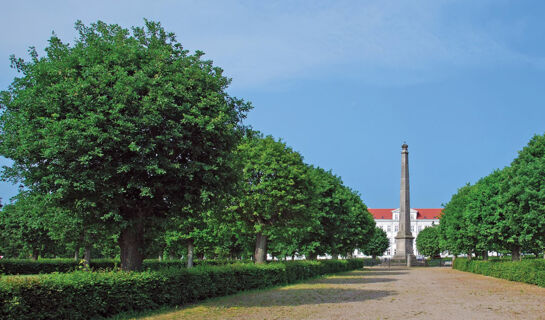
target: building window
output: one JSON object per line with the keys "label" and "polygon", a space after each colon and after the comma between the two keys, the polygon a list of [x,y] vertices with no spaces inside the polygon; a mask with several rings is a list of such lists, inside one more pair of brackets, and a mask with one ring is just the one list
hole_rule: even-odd
{"label": "building window", "polygon": [[414,225],[412,225],[411,228],[411,232],[414,232]]}
{"label": "building window", "polygon": [[390,232],[391,232],[391,227],[389,224],[387,227],[387,231]]}
{"label": "building window", "polygon": [[395,232],[398,232],[398,226],[396,224],[395,228]]}

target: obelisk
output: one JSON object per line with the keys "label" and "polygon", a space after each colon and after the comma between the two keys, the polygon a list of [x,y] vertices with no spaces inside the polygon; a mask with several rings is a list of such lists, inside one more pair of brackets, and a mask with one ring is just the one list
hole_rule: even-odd
{"label": "obelisk", "polygon": [[399,220],[399,230],[395,238],[396,240],[396,252],[393,259],[406,259],[407,264],[411,266],[411,262],[415,261],[415,257],[413,253],[413,243],[414,237],[412,236],[410,222],[410,196],[409,179],[408,156],[408,146],[405,142],[402,146],[401,157],[401,174],[400,197]]}

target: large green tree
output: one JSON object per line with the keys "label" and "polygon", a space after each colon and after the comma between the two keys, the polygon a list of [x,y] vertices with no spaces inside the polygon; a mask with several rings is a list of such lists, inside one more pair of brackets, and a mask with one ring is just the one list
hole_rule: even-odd
{"label": "large green tree", "polygon": [[507,177],[504,181],[501,190],[504,196],[502,205],[506,215],[512,228],[508,241],[511,246],[512,255],[513,259],[520,259],[519,253],[521,249],[525,251],[536,251],[536,245],[543,250],[545,247],[545,135],[535,135],[523,149],[519,152],[518,157],[514,159],[509,170],[507,172]]}
{"label": "large green tree", "polygon": [[310,214],[309,206],[311,206],[314,192],[307,168],[301,155],[290,148],[284,143],[269,136],[264,137],[254,132],[249,132],[243,143],[239,145],[236,153],[243,166],[242,174],[241,193],[235,198],[232,208],[236,220],[245,221],[245,226],[243,232],[252,232],[256,237],[254,257],[256,263],[262,263],[266,260],[268,239],[285,239],[285,233],[297,231],[299,226],[303,226],[308,223]]}
{"label": "large green tree", "polygon": [[439,241],[439,235],[438,228],[435,226],[431,227],[427,227],[419,233],[416,239],[416,246],[419,253],[425,256],[433,257],[438,256],[441,252]]}
{"label": "large green tree", "polygon": [[5,256],[16,258],[26,258],[29,256],[35,260],[39,257],[51,256],[58,252],[59,246],[52,238],[49,233],[49,225],[48,216],[55,208],[51,206],[50,197],[26,191],[22,191],[14,198],[14,202],[4,206],[0,212],[0,248]]}
{"label": "large green tree", "polygon": [[59,206],[80,209],[72,212],[94,213],[99,223],[116,224],[120,228],[119,241],[122,269],[139,270],[143,258],[145,234],[157,225],[157,221],[174,213],[171,208],[199,203],[203,190],[218,191],[231,182],[232,169],[229,165],[231,152],[242,136],[241,122],[251,105],[226,94],[226,89],[230,82],[212,62],[202,59],[203,52],[191,54],[156,22],[146,21],[145,26],[128,29],[99,22],[87,26],[75,23],[79,36],[71,46],[55,36],[51,38],[42,58],[32,49],[30,62],[12,57],[12,63],[22,75],[14,80],[9,89],[1,93],[0,154],[13,160],[13,165],[4,171],[4,176],[22,181],[26,187],[36,192],[55,195]]}
{"label": "large green tree", "polygon": [[450,201],[446,204],[440,219],[439,229],[440,241],[440,247],[448,251],[455,256],[464,253],[471,254],[475,246],[473,239],[470,239],[467,234],[467,224],[466,213],[470,199],[470,194],[473,187],[468,184],[461,188],[452,196]]}
{"label": "large green tree", "polygon": [[386,232],[382,229],[378,227],[375,227],[375,231],[369,242],[367,244],[363,249],[363,253],[369,256],[370,255],[374,260],[378,256],[382,256],[389,246],[389,240]]}
{"label": "large green tree", "polygon": [[306,247],[305,253],[311,260],[320,255],[330,254],[334,257],[341,255],[350,256],[354,250],[363,248],[371,238],[375,225],[374,220],[368,211],[359,194],[344,185],[341,179],[330,171],[326,171],[318,167],[310,167],[311,178],[317,195],[312,213],[312,220],[317,222],[316,227],[311,228],[305,235],[303,241]]}

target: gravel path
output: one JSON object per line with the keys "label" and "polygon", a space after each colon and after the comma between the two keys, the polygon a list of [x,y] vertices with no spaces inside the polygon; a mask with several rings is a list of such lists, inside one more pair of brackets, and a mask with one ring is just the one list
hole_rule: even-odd
{"label": "gravel path", "polygon": [[356,271],[280,288],[242,293],[237,295],[214,299],[204,303],[190,306],[178,311],[150,317],[145,319],[282,319],[465,319],[545,319],[545,289],[536,286],[518,283],[454,270],[447,268],[429,268],[393,269],[371,268],[363,271]]}

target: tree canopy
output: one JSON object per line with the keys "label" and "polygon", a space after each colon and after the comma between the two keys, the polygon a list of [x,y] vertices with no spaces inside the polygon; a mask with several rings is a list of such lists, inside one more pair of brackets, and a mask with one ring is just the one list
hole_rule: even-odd
{"label": "tree canopy", "polygon": [[439,237],[438,228],[435,226],[431,227],[427,227],[419,233],[416,239],[416,247],[419,253],[425,256],[432,257],[438,256],[441,252],[439,241]]}
{"label": "tree canopy", "polygon": [[382,256],[389,246],[389,240],[386,232],[382,229],[376,226],[374,233],[371,239],[363,249],[364,254],[369,255],[375,258],[378,256]]}
{"label": "tree canopy", "polygon": [[123,269],[139,269],[142,261],[143,234],[156,224],[151,220],[171,215],[171,208],[199,202],[203,191],[218,192],[233,182],[230,156],[242,136],[241,121],[252,105],[225,93],[230,81],[211,61],[202,59],[202,51],[191,54],[176,41],[174,34],[166,32],[159,23],[147,21],[144,27],[135,27],[130,31],[117,25],[109,25],[99,21],[87,27],[79,21],[76,26],[79,35],[73,46],[63,42],[55,35],[51,37],[44,57],[38,57],[36,50],[31,49],[31,61],[12,57],[12,64],[23,75],[14,80],[9,89],[1,93],[0,154],[15,161],[4,172],[5,177],[21,181],[28,189],[45,194],[52,194],[60,206],[93,215],[103,223],[116,224],[120,230],[119,242]]}
{"label": "tree canopy", "polygon": [[545,135],[536,135],[529,142],[518,154],[509,167],[494,171],[490,174],[480,179],[477,183],[460,188],[445,207],[444,214],[441,218],[439,227],[441,242],[441,247],[455,254],[482,254],[485,259],[489,251],[510,252],[513,260],[519,259],[522,252],[538,254],[545,249],[545,176]]}

